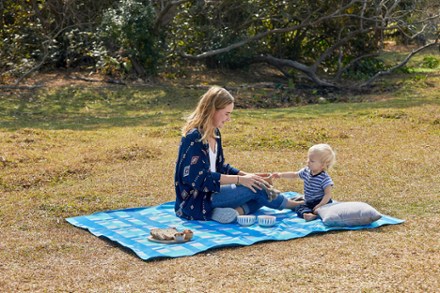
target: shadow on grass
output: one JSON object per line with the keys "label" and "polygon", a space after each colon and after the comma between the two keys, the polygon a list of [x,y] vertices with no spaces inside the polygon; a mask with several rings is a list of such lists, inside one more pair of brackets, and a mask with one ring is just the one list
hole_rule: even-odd
{"label": "shadow on grass", "polygon": [[[348,115],[359,116],[368,115],[379,110],[393,110],[397,111],[425,105],[440,105],[440,96],[429,98],[412,96],[414,97],[403,98],[399,97],[381,101],[369,102],[330,103],[326,104],[316,104],[298,107],[282,108],[270,110],[270,119],[280,119],[278,120],[297,118],[311,118],[329,115]],[[246,110],[246,115],[256,119],[268,119],[268,112],[265,110],[255,110]]]}
{"label": "shadow on grass", "polygon": [[[41,90],[34,92],[18,95],[12,94],[4,96],[0,99],[0,128],[11,131],[24,128],[90,130],[101,128],[136,126],[146,126],[159,127],[176,123],[182,124],[181,119],[193,109],[204,90],[200,90],[175,87],[155,86],[157,87],[91,88],[67,87]],[[339,103],[319,104],[297,107],[270,109],[249,109],[237,111],[238,116],[260,119],[278,119],[311,118],[334,114],[351,115],[367,115],[379,109],[401,109],[419,106],[426,104],[440,104],[440,99],[436,96],[427,98],[413,93],[401,92],[381,101],[354,103]]]}

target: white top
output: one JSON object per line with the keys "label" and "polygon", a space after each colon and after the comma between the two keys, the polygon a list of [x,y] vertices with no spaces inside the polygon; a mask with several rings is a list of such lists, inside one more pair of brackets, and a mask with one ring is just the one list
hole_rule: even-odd
{"label": "white top", "polygon": [[210,166],[210,171],[212,172],[216,172],[216,165],[217,149],[217,143],[215,146],[215,150],[213,152],[209,146],[209,150]]}

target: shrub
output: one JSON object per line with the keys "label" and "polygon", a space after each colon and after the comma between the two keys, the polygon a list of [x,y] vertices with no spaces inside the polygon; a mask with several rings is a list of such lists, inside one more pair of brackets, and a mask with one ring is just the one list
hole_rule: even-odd
{"label": "shrub", "polygon": [[354,79],[363,79],[371,77],[378,72],[386,69],[384,62],[382,60],[375,58],[366,58],[361,60],[360,60],[354,64],[354,66],[349,69],[346,73],[346,77]]}
{"label": "shrub", "polygon": [[[154,32],[155,12],[149,0],[121,0],[116,8],[107,10],[104,14],[102,22],[98,30],[99,32],[100,41],[96,47],[95,53],[101,57],[100,65],[108,71],[113,71],[108,68],[114,66],[114,60],[118,60],[119,64],[115,70],[126,70],[132,68],[140,75],[151,74],[155,74],[157,70],[157,63],[159,58],[160,40],[159,36]],[[127,62],[127,57],[131,66],[124,66]],[[107,60],[113,60],[109,64]]]}
{"label": "shrub", "polygon": [[429,68],[432,69],[437,68],[440,64],[440,60],[437,58],[433,56],[427,56],[423,58],[421,66],[425,68]]}

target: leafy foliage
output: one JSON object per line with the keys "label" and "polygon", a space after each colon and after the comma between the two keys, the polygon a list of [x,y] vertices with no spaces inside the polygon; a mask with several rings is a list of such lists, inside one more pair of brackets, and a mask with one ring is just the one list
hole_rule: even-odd
{"label": "leafy foliage", "polygon": [[43,51],[39,44],[45,41],[43,35],[44,31],[40,19],[30,15],[31,9],[29,3],[22,1],[5,0],[0,11],[2,16],[0,27],[0,72],[5,72],[9,75],[15,75],[19,69],[26,70],[34,65],[36,60],[42,57]]}
{"label": "leafy foliage", "polygon": [[77,0],[68,1],[58,0],[51,1],[23,0],[14,1],[10,0],[4,0],[0,6],[0,71],[3,76],[16,76],[26,71],[40,63],[42,68],[64,67],[76,67],[84,65],[95,65],[93,54],[94,32],[96,27],[95,22],[99,21],[102,10],[111,4],[111,0],[98,1],[88,0],[81,1]]}
{"label": "leafy foliage", "polygon": [[[112,71],[111,67],[121,65],[126,72],[130,72],[133,67],[138,74],[143,75],[146,73],[153,74],[157,71],[157,62],[160,56],[159,51],[160,40],[154,31],[155,12],[149,0],[121,0],[116,8],[109,9],[103,15],[103,19],[98,29],[98,33],[101,41],[99,43],[106,53],[101,55],[100,66],[107,72]],[[113,63],[109,60],[116,60],[119,62]]]}
{"label": "leafy foliage", "polygon": [[422,63],[422,67],[433,69],[436,68],[440,65],[440,59],[436,57],[432,56],[426,56],[425,58],[424,56]]}
{"label": "leafy foliage", "polygon": [[303,1],[248,0],[242,1],[225,0],[215,1],[184,0],[180,1],[124,0],[117,1],[67,0],[3,0],[0,6],[0,72],[3,79],[9,76],[17,76],[33,69],[72,68],[85,67],[111,75],[123,76],[134,75],[140,76],[153,75],[188,65],[201,65],[197,61],[201,60],[207,68],[245,68],[253,62],[267,62],[282,72],[287,80],[301,78],[301,73],[318,85],[333,86],[323,80],[360,79],[368,78],[384,68],[373,56],[383,48],[385,40],[392,39],[405,44],[413,42],[422,45],[438,37],[439,4],[434,0],[376,1],[332,0],[315,2]]}
{"label": "leafy foliage", "polygon": [[385,70],[386,68],[383,61],[377,58],[365,58],[355,63],[355,65],[348,70],[347,71],[344,75],[345,76],[349,78],[356,79],[365,79],[372,76],[380,71]]}

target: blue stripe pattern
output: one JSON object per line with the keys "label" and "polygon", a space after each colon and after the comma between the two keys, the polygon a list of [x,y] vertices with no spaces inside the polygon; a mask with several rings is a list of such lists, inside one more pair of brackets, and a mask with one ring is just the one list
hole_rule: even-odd
{"label": "blue stripe pattern", "polygon": [[[136,208],[99,212],[90,215],[67,218],[66,221],[75,226],[89,231],[95,236],[108,239],[122,246],[131,250],[140,258],[144,260],[150,260],[160,258],[172,258],[192,255],[215,248],[233,246],[247,246],[258,242],[272,240],[287,240],[306,236],[315,233],[321,233],[334,230],[353,230],[377,228],[383,225],[401,224],[405,221],[384,215],[381,219],[367,226],[345,227],[327,227],[319,220],[309,222],[297,217],[295,213],[289,210],[281,211],[263,208],[258,214],[276,215],[277,219],[276,226],[268,228],[261,227],[257,224],[247,227],[242,227],[237,224],[222,224],[212,221],[194,221],[184,220],[175,216],[174,207],[174,202],[169,202],[158,206]],[[152,228],[164,228],[167,227],[175,227],[179,230],[190,229],[194,232],[194,238],[189,242],[177,244],[164,244],[152,242],[147,239]],[[300,195],[294,192],[287,192],[283,194],[288,197],[294,197]]]}
{"label": "blue stripe pattern", "polygon": [[309,168],[304,168],[299,171],[298,175],[304,182],[304,190],[305,200],[310,202],[313,201],[319,201],[325,196],[324,190],[327,186],[332,185],[333,187],[334,183],[328,174],[324,171],[316,175],[311,175]]}

